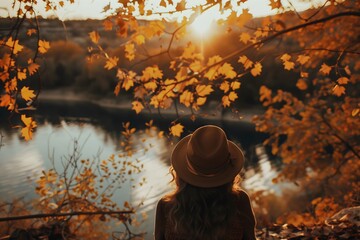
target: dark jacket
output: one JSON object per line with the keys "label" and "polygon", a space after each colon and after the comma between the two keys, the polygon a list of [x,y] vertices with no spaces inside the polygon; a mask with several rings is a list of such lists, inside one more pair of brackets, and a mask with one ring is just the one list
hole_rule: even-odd
{"label": "dark jacket", "polygon": [[[255,239],[255,228],[256,222],[254,214],[251,206],[249,197],[244,191],[240,191],[237,195],[235,204],[237,209],[234,209],[237,213],[235,217],[231,221],[228,225],[226,231],[227,236],[222,239],[228,240],[243,240],[241,239],[251,240]],[[171,203],[164,201],[162,198],[157,204],[155,224],[155,240],[184,240],[193,239],[192,236],[185,233],[177,233],[174,231],[174,227],[168,220],[169,208]]]}

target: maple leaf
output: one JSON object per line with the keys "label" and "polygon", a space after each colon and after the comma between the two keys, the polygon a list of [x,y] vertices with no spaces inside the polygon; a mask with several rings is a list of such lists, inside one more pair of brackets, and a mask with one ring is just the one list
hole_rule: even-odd
{"label": "maple leaf", "polygon": [[18,70],[17,73],[17,78],[22,81],[22,80],[26,79],[26,67],[25,70],[24,68],[22,72],[19,68]]}
{"label": "maple leaf", "polygon": [[288,54],[286,53],[282,55],[280,59],[285,62],[285,61],[289,61],[291,58],[292,57]]}
{"label": "maple leaf", "polygon": [[171,134],[176,137],[180,137],[183,131],[184,127],[184,126],[179,123],[178,124],[171,126],[169,130],[170,130],[170,134]]}
{"label": "maple leaf", "polygon": [[151,79],[161,79],[163,75],[162,71],[159,69],[157,65],[152,66],[154,67],[146,67],[142,72],[141,80],[143,81],[147,81]]}
{"label": "maple leaf", "polygon": [[233,68],[229,63],[225,63],[218,69],[218,73],[223,75],[227,78],[231,79],[235,78],[237,74],[236,73],[233,69]]}
{"label": "maple leaf", "polygon": [[62,8],[64,6],[64,2],[63,1],[59,1],[59,4]]}
{"label": "maple leaf", "polygon": [[283,63],[285,71],[286,70],[290,70],[294,68],[295,64],[294,62],[290,61],[284,61]]}
{"label": "maple leaf", "polygon": [[245,32],[241,33],[240,37],[240,41],[244,43],[245,44],[247,44],[251,39],[251,38],[250,34],[249,34]]}
{"label": "maple leaf", "polygon": [[303,79],[299,79],[296,84],[297,88],[301,90],[306,90],[308,87],[306,81]]}
{"label": "maple leaf", "polygon": [[187,90],[185,90],[180,96],[180,103],[184,104],[187,107],[189,107],[194,100],[193,93]]}
{"label": "maple leaf", "polygon": [[196,91],[198,95],[198,96],[203,97],[207,96],[208,95],[212,92],[215,90],[213,90],[211,85],[197,85],[196,87]]}
{"label": "maple leaf", "polygon": [[157,87],[157,83],[155,81],[151,81],[146,83],[145,82],[144,87],[148,90],[150,90],[155,91]]}
{"label": "maple leaf", "polygon": [[354,117],[357,116],[359,114],[360,110],[359,108],[355,108],[357,109],[353,109],[351,114],[353,118]]}
{"label": "maple leaf", "polygon": [[[113,22],[111,20],[107,19],[103,21],[103,26],[105,31],[111,31],[113,28]],[[91,36],[90,37],[92,40]],[[93,42],[95,43],[94,40]],[[99,41],[99,38],[98,39]]]}
{"label": "maple leaf", "polygon": [[166,7],[167,5],[165,1],[166,0],[161,0],[159,5],[163,7]]}
{"label": "maple leaf", "polygon": [[246,70],[252,67],[253,66],[253,62],[244,55],[242,55],[241,57],[240,55],[238,62],[242,63],[245,69]]}
{"label": "maple leaf", "polygon": [[230,89],[230,86],[228,81],[223,81],[220,86],[219,88],[225,92],[223,93],[227,93]]}
{"label": "maple leaf", "polygon": [[31,62],[28,66],[27,68],[30,76],[37,72],[38,68],[39,70],[40,65],[33,62]]}
{"label": "maple leaf", "polygon": [[335,95],[339,97],[344,94],[345,94],[345,87],[339,85],[335,85],[335,87],[333,89],[333,95]]}
{"label": "maple leaf", "polygon": [[138,115],[142,110],[143,108],[144,110],[144,107],[142,103],[138,101],[133,101],[132,104],[132,109],[135,110],[135,111]]}
{"label": "maple leaf", "polygon": [[237,25],[240,27],[243,27],[248,21],[252,19],[253,15],[249,13],[249,9],[246,9],[244,8],[237,21]]}
{"label": "maple leaf", "polygon": [[19,44],[19,40],[17,40],[13,41],[12,37],[11,37],[7,40],[6,45],[7,46],[11,48],[13,48],[13,53],[16,54],[22,51],[23,47],[23,46]]}
{"label": "maple leaf", "polygon": [[118,83],[115,87],[114,92],[115,96],[118,96],[119,93],[121,88],[120,86],[120,82],[118,82]]}
{"label": "maple leaf", "polygon": [[331,69],[331,67],[324,63],[321,65],[321,67],[319,71],[323,73],[324,75],[328,75],[330,73]]}
{"label": "maple leaf", "polygon": [[231,86],[232,90],[236,90],[240,88],[241,84],[240,82],[236,81],[235,81],[231,83]]}
{"label": "maple leaf", "polygon": [[125,78],[123,82],[122,87],[123,88],[127,91],[132,87],[134,86],[134,82],[133,80],[136,75],[136,73],[131,71],[129,71],[129,72]]}
{"label": "maple leaf", "polygon": [[351,74],[351,72],[349,66],[347,65],[344,69],[346,73],[346,74],[350,76]]}
{"label": "maple leaf", "polygon": [[190,42],[189,42],[185,48],[184,49],[184,53],[183,51],[182,57],[186,59],[192,59],[196,49],[195,45]]}
{"label": "maple leaf", "polygon": [[270,89],[265,86],[261,86],[259,90],[260,98],[260,100],[261,102],[265,100],[270,100],[271,98],[272,93],[271,89]]}
{"label": "maple leaf", "polygon": [[125,45],[125,57],[130,61],[132,61],[135,57],[135,45],[133,43],[129,43]]}
{"label": "maple leaf", "polygon": [[346,85],[349,81],[349,78],[345,77],[341,77],[337,79],[338,84],[342,85]]}
{"label": "maple leaf", "polygon": [[208,100],[207,99],[206,97],[199,97],[198,99],[197,97],[196,103],[199,107],[200,106],[204,104],[206,104],[204,103]]}
{"label": "maple leaf", "polygon": [[37,127],[37,125],[35,121],[30,117],[26,117],[26,115],[22,114],[21,117],[22,122],[25,124],[25,127],[22,128],[21,133],[22,135],[25,139],[27,141],[31,139],[32,139],[32,137],[33,129]]}
{"label": "maple leaf", "polygon": [[297,58],[297,62],[298,62],[302,65],[306,64],[305,63],[309,61],[310,57],[311,56],[303,55],[299,55]]}
{"label": "maple leaf", "polygon": [[269,6],[270,4],[271,8],[272,9],[278,9],[282,8],[282,5],[281,0],[270,0]]}
{"label": "maple leaf", "polygon": [[27,35],[30,36],[38,32],[37,31],[37,30],[33,28],[27,30]]}
{"label": "maple leaf", "polygon": [[137,86],[134,90],[134,97],[137,98],[143,99],[146,94],[147,96],[148,92],[144,87],[140,86],[138,88]]}
{"label": "maple leaf", "polygon": [[222,104],[224,108],[225,106],[225,108],[230,106],[231,104],[231,103],[228,96],[223,96],[222,99]]}
{"label": "maple leaf", "polygon": [[43,54],[47,52],[50,47],[50,43],[47,41],[43,40],[39,40],[38,45],[38,51]]}
{"label": "maple leaf", "polygon": [[192,71],[196,73],[200,71],[202,67],[202,63],[199,61],[196,61],[192,62],[189,66],[189,67]]}
{"label": "maple leaf", "polygon": [[213,80],[215,80],[218,75],[217,69],[213,67],[209,69],[208,70],[204,75],[204,77],[205,77],[212,81]]}
{"label": "maple leaf", "polygon": [[229,94],[229,96],[228,96],[230,101],[235,101],[238,97],[237,93],[233,91],[232,90]]}
{"label": "maple leaf", "polygon": [[96,44],[99,42],[100,37],[98,33],[99,32],[93,31],[89,33],[89,36],[92,42]]}
{"label": "maple leaf", "polygon": [[140,35],[136,35],[134,38],[134,42],[138,45],[141,45],[145,43],[145,39],[144,35],[138,34]]}
{"label": "maple leaf", "polygon": [[261,74],[262,68],[262,66],[260,62],[256,62],[254,66],[255,67],[251,69],[251,74],[255,77]]}
{"label": "maple leaf", "polygon": [[119,59],[119,58],[115,56],[116,57],[111,58],[111,57],[108,58],[104,67],[104,68],[109,70],[115,67],[115,65],[116,67]]}
{"label": "maple leaf", "polygon": [[26,101],[28,101],[33,100],[31,99],[35,97],[34,90],[30,90],[29,87],[24,87],[26,86],[22,87],[21,92],[21,94],[22,98]]}

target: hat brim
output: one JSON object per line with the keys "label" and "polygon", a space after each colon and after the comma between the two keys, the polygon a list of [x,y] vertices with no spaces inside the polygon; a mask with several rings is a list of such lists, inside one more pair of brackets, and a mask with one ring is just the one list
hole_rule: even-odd
{"label": "hat brim", "polygon": [[191,171],[189,169],[187,165],[187,154],[186,156],[187,149],[187,145],[192,135],[190,134],[179,141],[172,151],[171,160],[172,165],[177,175],[184,181],[190,184],[195,186],[207,188],[212,187],[216,187],[227,183],[232,181],[241,170],[244,164],[244,157],[243,153],[239,147],[233,142],[228,140],[228,147],[230,155],[230,161],[228,165],[221,171],[216,174],[210,176],[200,175],[195,174]]}

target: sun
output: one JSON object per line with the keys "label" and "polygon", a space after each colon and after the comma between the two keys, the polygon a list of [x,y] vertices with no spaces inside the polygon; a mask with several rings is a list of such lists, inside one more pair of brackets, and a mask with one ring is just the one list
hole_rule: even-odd
{"label": "sun", "polygon": [[215,29],[214,28],[216,25],[216,21],[218,17],[218,16],[217,12],[211,11],[207,11],[198,15],[195,19],[190,25],[191,32],[195,35],[199,37],[206,37],[210,36]]}

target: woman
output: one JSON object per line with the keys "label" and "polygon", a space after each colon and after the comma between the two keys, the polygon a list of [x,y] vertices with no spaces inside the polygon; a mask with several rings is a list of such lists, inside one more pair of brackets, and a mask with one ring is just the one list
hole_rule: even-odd
{"label": "woman", "polygon": [[232,142],[228,140],[225,133],[221,128],[212,125],[208,125],[199,128],[178,142],[173,151],[171,157],[172,166],[171,171],[177,186],[174,193],[162,198],[158,203],[156,211],[155,230],[155,240],[175,240],[192,239],[196,240],[209,239],[256,239],[254,231],[256,223],[248,195],[243,191],[238,189],[238,175],[244,164],[244,156],[241,150]]}

